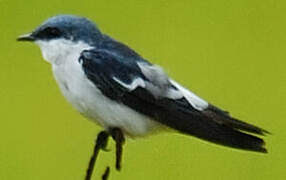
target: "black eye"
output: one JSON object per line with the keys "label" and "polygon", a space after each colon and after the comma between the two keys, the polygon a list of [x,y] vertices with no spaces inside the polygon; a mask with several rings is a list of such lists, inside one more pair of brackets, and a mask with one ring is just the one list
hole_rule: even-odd
{"label": "black eye", "polygon": [[61,33],[59,29],[55,28],[47,28],[46,30],[49,35],[52,36],[56,37],[61,35]]}
{"label": "black eye", "polygon": [[61,35],[61,31],[57,28],[51,27],[47,27],[44,31],[47,33],[45,34],[51,37],[51,38],[54,37],[59,37]]}
{"label": "black eye", "polygon": [[37,36],[41,39],[52,39],[57,38],[61,36],[62,36],[62,32],[57,28],[53,27],[46,27],[46,28],[39,32]]}

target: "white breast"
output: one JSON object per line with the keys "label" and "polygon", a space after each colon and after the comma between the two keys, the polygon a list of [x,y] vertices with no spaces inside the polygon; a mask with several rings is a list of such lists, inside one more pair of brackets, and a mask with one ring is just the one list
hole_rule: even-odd
{"label": "white breast", "polygon": [[[70,103],[82,114],[107,129],[111,127],[119,127],[126,133],[132,136],[142,136],[156,129],[160,125],[154,121],[122,104],[120,104],[104,96],[99,90],[91,81],[87,79],[78,60],[80,53],[82,50],[91,48],[89,46],[83,43],[71,46],[66,42],[61,42],[61,45],[58,45],[59,41],[52,44],[57,44],[57,48],[48,45],[41,42],[40,45],[43,55],[52,65],[54,76],[63,94]],[[59,52],[60,47],[62,52],[57,54],[49,52]]]}

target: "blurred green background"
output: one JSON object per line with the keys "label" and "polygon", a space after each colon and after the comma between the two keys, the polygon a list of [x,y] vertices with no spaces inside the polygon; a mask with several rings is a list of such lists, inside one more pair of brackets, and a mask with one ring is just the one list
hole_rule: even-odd
{"label": "blurred green background", "polygon": [[52,75],[50,65],[43,61],[39,48],[32,44],[15,42],[18,35],[31,31],[45,19],[56,14],[68,13],[85,16],[97,22],[102,31],[132,47],[147,59],[164,67],[171,76],[207,100],[231,112],[233,116],[263,127],[274,134],[265,138],[269,154],[261,154],[235,150],[204,142],[195,138],[173,133],[165,133],[138,140],[128,140],[125,146],[122,173],[114,172],[114,144],[111,140],[108,145],[112,152],[100,154],[93,179],[99,179],[106,165],[112,165],[111,179],[169,179],[184,179],[255,180],[286,179],[286,120],[286,75],[285,71],[286,43],[286,1],[248,0],[233,1],[225,0],[184,1],[150,0],[141,1],[121,0],[91,1],[62,1],[54,0],[44,1],[0,0],[0,84],[1,108],[0,143],[0,180],[7,180],[51,180],[76,180],[83,179],[96,135],[101,128],[86,120],[68,104],[60,93]]}

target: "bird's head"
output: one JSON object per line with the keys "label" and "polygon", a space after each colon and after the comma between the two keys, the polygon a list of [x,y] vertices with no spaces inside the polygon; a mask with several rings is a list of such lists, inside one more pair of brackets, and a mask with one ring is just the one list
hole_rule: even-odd
{"label": "bird's head", "polygon": [[70,52],[74,52],[76,50],[81,51],[86,48],[99,44],[102,38],[102,34],[94,23],[89,20],[85,18],[72,15],[59,15],[50,18],[47,20],[33,31],[31,33],[20,36],[16,39],[19,41],[25,41],[34,42],[39,45],[42,51],[44,58],[49,61],[54,61],[62,56],[67,56]]}

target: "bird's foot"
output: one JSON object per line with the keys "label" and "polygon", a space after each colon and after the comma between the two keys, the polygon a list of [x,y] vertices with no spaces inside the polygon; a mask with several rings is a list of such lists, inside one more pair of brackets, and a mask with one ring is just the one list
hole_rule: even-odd
{"label": "bird's foot", "polygon": [[[106,148],[107,146],[107,144],[109,135],[111,135],[116,144],[116,164],[115,166],[118,171],[121,169],[122,153],[123,149],[122,147],[125,141],[124,135],[122,131],[118,128],[113,128],[108,131],[110,132],[102,131],[97,135],[97,137],[94,149],[93,154],[90,159],[88,168],[86,174],[85,180],[90,180],[91,178],[95,163],[100,150],[106,151],[110,151]],[[108,178],[110,171],[110,167],[108,166],[105,171],[103,175],[102,174],[102,179],[105,180]]]}

